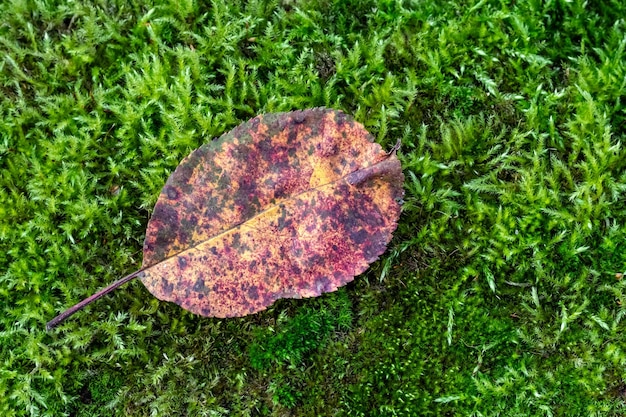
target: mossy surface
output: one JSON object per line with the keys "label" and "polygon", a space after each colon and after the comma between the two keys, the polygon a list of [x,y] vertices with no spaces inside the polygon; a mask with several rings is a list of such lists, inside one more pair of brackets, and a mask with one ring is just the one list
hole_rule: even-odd
{"label": "mossy surface", "polygon": [[[0,3],[0,385],[0,416],[330,416],[617,416],[626,414],[626,279],[621,278],[626,266],[626,3],[619,1],[332,1],[328,0],[123,2],[108,0],[80,2],[14,0]],[[50,333],[44,324],[64,309],[140,266],[145,227],[165,179],[190,151],[260,113],[286,111],[320,106],[336,108],[354,116],[388,149],[400,138],[406,195],[400,223],[387,253],[367,272],[343,289],[316,299],[280,301],[263,313],[238,319],[203,318],[157,300],[138,282],[133,282],[89,307]]]}

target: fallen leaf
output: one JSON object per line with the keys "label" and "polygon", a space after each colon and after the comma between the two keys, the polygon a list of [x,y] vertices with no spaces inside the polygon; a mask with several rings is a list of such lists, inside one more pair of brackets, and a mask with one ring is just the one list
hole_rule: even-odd
{"label": "fallen leaf", "polygon": [[151,293],[161,300],[174,302],[190,311],[204,316],[223,317],[243,316],[263,310],[278,299],[311,297],[335,290],[366,270],[386,249],[399,218],[404,179],[395,148],[387,154],[360,123],[340,111],[319,108],[293,112],[260,115],[197,149],[182,161],[163,187],[146,230],[142,269],[120,280],[60,315],[47,325],[50,329],[85,305],[138,276]]}

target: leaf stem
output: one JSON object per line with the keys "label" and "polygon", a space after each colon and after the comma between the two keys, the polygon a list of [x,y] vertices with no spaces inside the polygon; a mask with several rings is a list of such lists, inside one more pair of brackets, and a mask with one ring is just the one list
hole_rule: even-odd
{"label": "leaf stem", "polygon": [[75,313],[79,311],[92,302],[104,296],[115,289],[140,275],[145,269],[140,269],[116,281],[87,298],[74,305],[55,317],[46,324],[46,328],[48,331],[60,324],[66,319]]}

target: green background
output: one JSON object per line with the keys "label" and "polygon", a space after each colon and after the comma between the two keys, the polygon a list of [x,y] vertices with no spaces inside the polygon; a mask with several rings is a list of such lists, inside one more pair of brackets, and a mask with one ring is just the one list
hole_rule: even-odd
{"label": "green background", "polygon": [[[626,266],[626,107],[626,4],[621,0],[590,1],[288,0],[270,2],[192,1],[161,2],[8,0],[0,4],[0,415],[4,416],[459,416],[617,416],[626,413],[625,279],[619,279]],[[138,282],[131,282],[48,333],[44,323],[66,308],[140,266],[144,230],[161,187],[182,158],[193,149],[258,114],[321,106],[336,108],[356,117],[386,149],[401,139],[406,195],[400,224],[387,253],[370,270],[339,291],[315,299],[279,301],[265,312],[240,319],[201,318],[155,298]]]}

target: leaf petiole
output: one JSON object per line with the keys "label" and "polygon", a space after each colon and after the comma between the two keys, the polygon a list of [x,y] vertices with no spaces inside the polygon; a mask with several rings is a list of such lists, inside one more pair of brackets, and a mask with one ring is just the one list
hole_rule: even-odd
{"label": "leaf petiole", "polygon": [[145,269],[140,269],[116,281],[92,295],[76,304],[55,317],[46,324],[46,330],[51,330],[75,313],[79,311],[92,302],[102,297],[126,283],[139,276]]}

